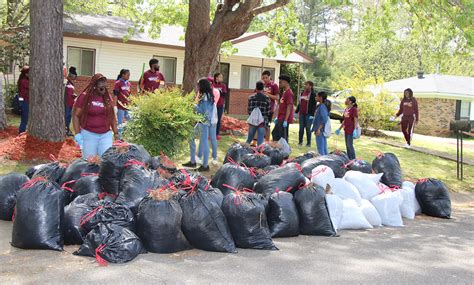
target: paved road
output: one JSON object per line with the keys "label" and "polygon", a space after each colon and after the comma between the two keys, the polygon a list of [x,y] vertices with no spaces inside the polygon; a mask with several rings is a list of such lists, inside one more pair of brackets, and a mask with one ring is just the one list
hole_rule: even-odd
{"label": "paved road", "polygon": [[461,195],[453,194],[454,207],[453,218],[448,220],[419,216],[413,221],[405,221],[405,228],[383,228],[366,231],[342,231],[340,237],[330,238],[305,236],[275,240],[280,251],[239,250],[239,254],[223,254],[194,250],[168,255],[146,254],[125,265],[110,265],[106,267],[99,267],[91,258],[77,257],[70,254],[78,247],[68,246],[64,252],[24,250],[14,248],[9,245],[11,234],[11,222],[0,222],[0,284],[17,283],[37,284],[41,283],[72,284],[81,283],[106,284],[110,283],[121,284],[161,284],[205,283],[286,284],[345,283],[350,281],[355,283],[440,284],[474,284],[474,199],[472,194]]}

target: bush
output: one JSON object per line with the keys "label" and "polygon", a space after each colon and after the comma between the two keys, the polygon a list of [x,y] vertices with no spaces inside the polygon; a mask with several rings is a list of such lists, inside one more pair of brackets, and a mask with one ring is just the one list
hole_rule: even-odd
{"label": "bush", "polygon": [[195,124],[202,118],[194,112],[194,94],[189,94],[183,97],[181,89],[176,88],[162,90],[157,90],[153,93],[148,93],[145,95],[132,97],[132,101],[130,109],[132,114],[133,119],[129,122],[125,132],[125,137],[135,143],[143,145],[154,157],[162,152],[171,157],[175,156],[185,149],[184,145],[193,134]]}

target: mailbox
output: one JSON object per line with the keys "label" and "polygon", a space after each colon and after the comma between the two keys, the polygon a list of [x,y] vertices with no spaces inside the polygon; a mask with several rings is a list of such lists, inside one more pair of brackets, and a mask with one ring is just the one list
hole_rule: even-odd
{"label": "mailbox", "polygon": [[450,122],[450,130],[454,132],[464,131],[465,132],[470,132],[471,130],[471,122],[468,120],[456,120]]}

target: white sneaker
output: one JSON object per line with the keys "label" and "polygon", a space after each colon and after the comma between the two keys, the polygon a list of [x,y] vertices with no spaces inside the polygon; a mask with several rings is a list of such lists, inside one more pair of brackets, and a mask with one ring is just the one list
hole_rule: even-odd
{"label": "white sneaker", "polygon": [[211,164],[214,166],[218,166],[218,162],[217,159],[212,159]]}
{"label": "white sneaker", "polygon": [[195,159],[196,163],[202,165],[202,160],[200,158],[196,156]]}
{"label": "white sneaker", "polygon": [[409,144],[405,144],[405,146],[404,147],[408,149],[412,148],[411,147]]}

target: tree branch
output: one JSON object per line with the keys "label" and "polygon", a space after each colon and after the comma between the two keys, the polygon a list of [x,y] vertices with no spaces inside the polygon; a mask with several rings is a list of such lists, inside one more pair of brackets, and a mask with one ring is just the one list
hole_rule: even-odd
{"label": "tree branch", "polygon": [[289,0],[278,0],[274,3],[269,5],[256,8],[252,10],[253,15],[257,15],[260,14],[265,13],[278,8],[284,6],[290,2]]}

